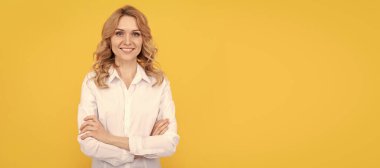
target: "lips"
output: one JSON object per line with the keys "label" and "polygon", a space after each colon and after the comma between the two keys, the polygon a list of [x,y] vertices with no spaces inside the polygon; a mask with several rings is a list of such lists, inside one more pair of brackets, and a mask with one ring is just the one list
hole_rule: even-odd
{"label": "lips", "polygon": [[133,48],[120,48],[123,52],[128,54],[129,53],[130,53],[135,49]]}

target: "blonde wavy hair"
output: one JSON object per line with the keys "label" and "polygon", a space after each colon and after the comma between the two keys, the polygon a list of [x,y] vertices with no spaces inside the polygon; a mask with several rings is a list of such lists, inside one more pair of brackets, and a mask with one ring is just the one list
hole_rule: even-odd
{"label": "blonde wavy hair", "polygon": [[162,71],[158,66],[155,60],[157,49],[154,45],[152,38],[151,31],[146,18],[143,13],[129,5],[123,7],[118,9],[108,18],[104,24],[102,31],[102,39],[98,45],[93,57],[96,57],[96,60],[92,67],[92,68],[96,74],[94,78],[95,83],[98,88],[108,88],[108,85],[106,83],[106,79],[110,76],[109,69],[113,66],[117,67],[115,60],[115,55],[112,51],[111,46],[111,38],[114,34],[119,22],[120,18],[123,16],[130,16],[135,18],[138,27],[141,33],[143,41],[141,51],[137,57],[137,61],[143,68],[148,76],[154,77],[156,81],[153,86],[157,85],[161,85],[164,79],[164,75]]}

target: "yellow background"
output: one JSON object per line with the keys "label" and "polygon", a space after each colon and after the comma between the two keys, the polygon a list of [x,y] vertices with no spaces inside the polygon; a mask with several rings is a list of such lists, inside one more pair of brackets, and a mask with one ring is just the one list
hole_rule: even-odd
{"label": "yellow background", "polygon": [[69,0],[54,1],[48,0],[1,0],[0,11],[1,30],[0,35],[0,168],[34,167],[39,168],[78,168],[90,166],[90,159],[83,155],[76,140],[77,132],[76,118],[82,80],[92,64],[92,55],[100,38],[101,27],[108,16],[117,8],[129,3],[141,10],[148,18],[155,42],[159,49],[158,59],[171,82],[177,110],[177,117],[181,139],[175,155],[162,159],[163,167],[191,168],[227,167],[288,168],[371,168],[380,167],[380,88],[380,32],[380,1],[306,0],[294,1],[242,1],[192,0],[186,1],[162,0],[158,1],[136,0],[127,1],[87,0],[83,1]]}

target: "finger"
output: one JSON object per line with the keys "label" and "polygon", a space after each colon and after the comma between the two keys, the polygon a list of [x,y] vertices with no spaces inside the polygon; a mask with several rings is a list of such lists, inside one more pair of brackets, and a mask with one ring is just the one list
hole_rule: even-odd
{"label": "finger", "polygon": [[156,128],[161,124],[165,121],[164,120],[161,120],[157,121],[154,125],[155,129]]}
{"label": "finger", "polygon": [[84,127],[94,125],[94,122],[92,121],[87,121],[83,123],[82,124],[80,127],[81,132]]}
{"label": "finger", "polygon": [[165,120],[159,120],[162,122],[160,122],[155,125],[156,126],[156,130],[157,129],[168,123],[168,120],[164,119]]}
{"label": "finger", "polygon": [[160,132],[165,129],[165,128],[169,126],[169,123],[168,122],[163,125],[158,129],[159,131]]}
{"label": "finger", "polygon": [[96,131],[97,129],[97,128],[92,126],[88,126],[84,128],[81,132],[81,133],[89,131]]}
{"label": "finger", "polygon": [[159,132],[158,128],[163,127],[161,126],[167,123],[168,123],[169,120],[167,119],[163,119],[158,121],[157,121],[154,126],[152,130],[151,136],[152,134],[152,136],[160,134],[159,133]]}
{"label": "finger", "polygon": [[97,121],[97,117],[94,115],[88,115],[90,116],[86,116],[84,119],[84,121],[93,120],[93,121]]}
{"label": "finger", "polygon": [[159,133],[159,135],[163,135],[168,129],[170,127],[167,127]]}
{"label": "finger", "polygon": [[157,132],[155,131],[151,133],[151,136],[153,136],[157,135]]}
{"label": "finger", "polygon": [[159,135],[161,131],[162,132],[167,126],[168,128],[168,124],[170,123],[165,123],[165,124],[158,128],[157,128],[156,132],[158,132],[155,134]]}
{"label": "finger", "polygon": [[155,123],[151,133],[153,135],[155,133],[156,133],[158,126],[159,125],[164,122],[164,120],[160,120]]}
{"label": "finger", "polygon": [[90,115],[86,116],[83,120],[87,120],[91,119],[95,117],[95,115]]}
{"label": "finger", "polygon": [[157,127],[153,128],[151,135],[152,136],[157,135],[158,131],[157,133],[157,128],[155,128]]}
{"label": "finger", "polygon": [[91,135],[92,135],[90,131],[89,131],[85,133],[80,137],[82,140],[83,140],[89,137],[91,137]]}
{"label": "finger", "polygon": [[169,125],[169,121],[167,121],[159,127],[157,128],[161,131],[162,130]]}
{"label": "finger", "polygon": [[158,135],[160,130],[159,129],[159,128],[156,124],[155,127],[154,127],[152,132],[152,136]]}
{"label": "finger", "polygon": [[82,129],[87,126],[91,126],[89,125],[94,126],[97,125],[95,124],[97,123],[92,120],[88,120],[90,121],[84,121],[86,122],[82,123],[81,128]]}

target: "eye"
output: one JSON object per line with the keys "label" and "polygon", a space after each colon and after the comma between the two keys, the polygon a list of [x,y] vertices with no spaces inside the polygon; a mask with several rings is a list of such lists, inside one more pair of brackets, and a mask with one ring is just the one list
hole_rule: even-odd
{"label": "eye", "polygon": [[134,32],[131,34],[135,37],[139,37],[141,34],[138,32]]}
{"label": "eye", "polygon": [[125,34],[124,33],[123,31],[117,31],[115,34],[116,36],[121,37]]}

